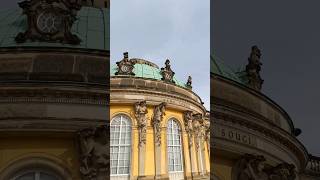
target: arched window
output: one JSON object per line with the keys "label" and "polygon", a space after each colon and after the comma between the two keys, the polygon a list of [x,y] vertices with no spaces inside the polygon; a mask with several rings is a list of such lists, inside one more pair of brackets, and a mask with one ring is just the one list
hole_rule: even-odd
{"label": "arched window", "polygon": [[170,119],[168,122],[167,129],[167,140],[168,160],[168,166],[169,172],[183,172],[183,167],[182,152],[181,133],[181,129],[178,122],[175,120],[174,119]]}
{"label": "arched window", "polygon": [[29,171],[24,171],[19,173],[13,178],[10,180],[62,180],[62,178],[55,174],[47,171],[37,170],[27,170]]}
{"label": "arched window", "polygon": [[111,122],[110,129],[110,147],[111,175],[129,175],[130,173],[130,168],[131,146],[131,121],[129,117],[125,115],[121,114],[114,117]]}

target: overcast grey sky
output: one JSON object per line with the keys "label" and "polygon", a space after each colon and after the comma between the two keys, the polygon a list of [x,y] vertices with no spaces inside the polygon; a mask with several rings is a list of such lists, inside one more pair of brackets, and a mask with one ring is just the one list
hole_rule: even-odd
{"label": "overcast grey sky", "polygon": [[205,103],[206,108],[209,110],[210,88],[209,76],[210,68],[210,20],[210,0],[156,0],[152,1],[148,0],[116,0],[111,2],[111,63],[121,60],[123,56],[123,52],[128,51],[130,57],[143,58],[155,63],[162,68],[167,57],[171,60],[171,68],[175,71],[177,78],[181,81],[186,81],[190,74],[193,79],[193,89],[202,99]]}
{"label": "overcast grey sky", "polygon": [[213,44],[213,48],[216,55],[225,61],[225,63],[235,68],[247,64],[247,60],[252,45],[258,45],[262,52],[262,68],[261,75],[264,80],[263,88],[262,92],[271,98],[286,110],[291,117],[296,127],[302,129],[302,134],[298,137],[303,143],[310,153],[320,156],[320,145],[319,141],[320,133],[320,110],[320,83],[319,79],[320,75],[320,25],[319,21],[320,13],[319,9],[320,5],[320,0],[314,0],[303,1],[297,0],[270,0],[260,1],[246,0],[236,1],[215,0],[213,6],[213,15],[212,19],[213,25],[213,32],[212,36]]}

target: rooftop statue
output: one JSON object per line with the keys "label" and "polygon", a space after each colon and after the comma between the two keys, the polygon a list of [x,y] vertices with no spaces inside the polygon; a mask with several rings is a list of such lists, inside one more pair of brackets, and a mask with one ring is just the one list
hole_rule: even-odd
{"label": "rooftop statue", "polygon": [[260,61],[261,54],[260,49],[256,46],[252,46],[252,48],[250,56],[248,59],[249,62],[247,66],[246,67],[246,71],[249,82],[248,83],[250,87],[257,90],[261,90],[261,89],[263,82],[263,81],[260,76],[261,67],[262,63]]}
{"label": "rooftop statue", "polygon": [[161,69],[162,80],[167,82],[174,83],[175,83],[173,79],[173,77],[175,73],[176,72],[173,72],[171,68],[170,61],[168,58],[165,62],[165,66],[166,67],[162,68]]}
{"label": "rooftop statue", "polygon": [[118,67],[118,71],[114,74],[119,75],[136,75],[133,72],[134,67],[135,63],[135,62],[130,60],[128,54],[128,52],[124,52],[123,54],[124,56],[122,60],[118,62],[116,62],[116,63]]}

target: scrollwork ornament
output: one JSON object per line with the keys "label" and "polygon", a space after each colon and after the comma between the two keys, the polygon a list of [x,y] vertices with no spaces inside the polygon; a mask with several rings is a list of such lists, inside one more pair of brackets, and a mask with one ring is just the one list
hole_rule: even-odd
{"label": "scrollwork ornament", "polygon": [[166,103],[164,102],[160,104],[156,106],[155,106],[152,119],[152,123],[154,128],[155,136],[155,142],[157,146],[160,146],[161,144],[161,123],[165,114]]}
{"label": "scrollwork ornament", "polygon": [[134,107],[135,115],[136,118],[138,123],[139,135],[139,146],[147,144],[146,143],[146,137],[147,121],[147,117],[146,115],[148,112],[146,104],[146,101],[143,101],[135,103]]}

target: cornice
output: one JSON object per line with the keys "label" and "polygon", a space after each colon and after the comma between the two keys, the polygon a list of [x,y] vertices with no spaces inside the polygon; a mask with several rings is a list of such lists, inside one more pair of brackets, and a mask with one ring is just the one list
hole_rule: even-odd
{"label": "cornice", "polygon": [[[242,90],[243,91],[247,92],[256,97],[267,103],[272,107],[276,108],[284,116],[288,123],[291,128],[292,131],[294,131],[294,125],[291,118],[287,112],[279,105],[267,96],[262,93],[263,92],[257,91],[245,85],[229,79],[223,77],[213,73],[211,73],[211,81],[216,80],[229,84],[238,88]],[[215,90],[213,89],[215,88],[211,88],[211,91]],[[211,100],[211,104],[215,101]],[[212,86],[212,82],[211,82],[211,86]],[[212,100],[212,97],[211,98]]]}
{"label": "cornice", "polygon": [[48,103],[56,103],[73,104],[96,105],[104,106],[108,105],[109,96],[107,91],[95,90],[91,89],[91,91],[87,89],[72,89],[54,88],[50,87],[32,88],[23,87],[17,88],[18,87],[13,88],[3,87],[0,88],[0,103],[10,103],[23,102],[27,103],[31,102]]}

